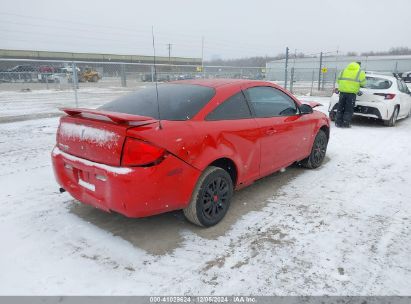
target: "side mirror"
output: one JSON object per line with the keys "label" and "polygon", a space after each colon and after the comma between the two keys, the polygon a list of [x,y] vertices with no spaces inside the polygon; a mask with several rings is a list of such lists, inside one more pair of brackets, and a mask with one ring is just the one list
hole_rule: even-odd
{"label": "side mirror", "polygon": [[313,111],[312,107],[306,104],[302,104],[299,108],[300,109],[300,113],[303,115],[305,114],[309,114],[313,113]]}

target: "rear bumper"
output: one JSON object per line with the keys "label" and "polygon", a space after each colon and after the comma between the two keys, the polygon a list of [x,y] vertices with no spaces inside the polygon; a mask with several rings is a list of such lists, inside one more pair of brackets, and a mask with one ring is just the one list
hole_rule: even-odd
{"label": "rear bumper", "polygon": [[[369,117],[386,120],[389,119],[392,113],[394,107],[388,107],[385,103],[381,102],[357,102],[354,108],[354,115]],[[332,108],[330,112],[335,111],[333,112],[337,112],[338,104],[337,102]]]}
{"label": "rear bumper", "polygon": [[374,107],[358,105],[354,107],[354,114],[363,116],[372,117],[380,119],[382,119],[381,113],[379,109],[375,107]]}
{"label": "rear bumper", "polygon": [[93,162],[73,156],[62,151],[55,147],[52,153],[52,161],[56,179],[60,186],[70,193],[74,198],[83,203],[99,208],[108,212],[114,211],[129,217],[143,217],[183,208],[188,205],[196,182],[202,172],[169,154],[160,164],[149,167],[113,167]]}

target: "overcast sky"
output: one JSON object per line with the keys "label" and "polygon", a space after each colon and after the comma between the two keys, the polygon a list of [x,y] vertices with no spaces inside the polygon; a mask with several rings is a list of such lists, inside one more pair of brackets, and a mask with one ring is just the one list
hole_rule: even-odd
{"label": "overcast sky", "polygon": [[328,0],[285,0],[279,1],[257,0],[161,0],[149,1],[115,0],[96,1],[76,0],[63,1],[48,0],[2,0],[0,11],[0,48],[61,51],[152,55],[151,27],[154,26],[157,55],[168,55],[167,43],[172,43],[171,56],[201,57],[201,41],[204,36],[204,59],[217,58],[233,58],[253,56],[271,56],[283,52],[286,46],[293,52],[315,53],[321,51],[354,51],[387,50],[393,46],[404,46],[411,47],[411,0]]}

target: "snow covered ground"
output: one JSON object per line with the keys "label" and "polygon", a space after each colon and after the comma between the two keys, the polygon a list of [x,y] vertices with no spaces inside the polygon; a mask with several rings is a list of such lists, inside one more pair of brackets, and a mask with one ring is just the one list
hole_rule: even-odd
{"label": "snow covered ground", "polygon": [[[74,90],[34,90],[32,91],[0,91],[0,118],[9,117],[14,117],[24,115],[52,114],[59,113],[58,108],[61,107],[75,107]],[[110,101],[117,97],[125,94],[132,89],[118,87],[116,88],[112,88],[84,88],[78,91],[78,99],[79,107],[96,107],[105,102]]]}
{"label": "snow covered ground", "polygon": [[[129,219],[78,204],[67,193],[59,194],[50,163],[50,153],[54,144],[58,118],[44,118],[0,124],[0,240],[2,249],[0,253],[0,295],[84,295],[133,294],[138,295],[161,294],[218,295],[241,294],[266,295],[409,295],[411,291],[411,151],[411,119],[400,121],[395,128],[387,128],[371,121],[356,119],[351,129],[332,129],[327,158],[322,167],[316,170],[308,170],[292,167],[257,182],[253,185],[236,193],[227,218],[215,228],[201,229],[187,223],[179,211],[146,219]],[[53,110],[62,94],[43,91],[22,93],[13,98],[11,93],[0,92],[0,116],[31,113],[33,108],[38,114]],[[90,91],[90,100],[81,106],[95,106],[108,100],[119,92],[107,90],[98,95]],[[307,97],[306,100],[318,100],[326,106],[320,109],[326,111],[328,98]],[[45,106],[33,104],[38,98]]]}

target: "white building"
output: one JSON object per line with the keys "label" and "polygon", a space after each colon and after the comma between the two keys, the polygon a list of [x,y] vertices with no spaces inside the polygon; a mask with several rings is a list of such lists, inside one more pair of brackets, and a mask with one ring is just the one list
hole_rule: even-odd
{"label": "white building", "polygon": [[[348,63],[355,61],[360,61],[362,64],[362,68],[367,71],[386,72],[402,72],[411,71],[411,55],[405,55],[403,56],[323,56],[322,68],[326,68],[326,73],[324,73],[326,81],[332,81],[335,79],[335,75],[345,68]],[[305,81],[318,80],[320,69],[320,56],[316,57],[289,59],[288,64],[288,78],[290,78],[291,72],[291,68],[294,68],[294,80],[301,81]],[[283,81],[285,73],[285,59],[281,60],[273,61],[266,63],[266,76],[268,80],[272,80]]]}

